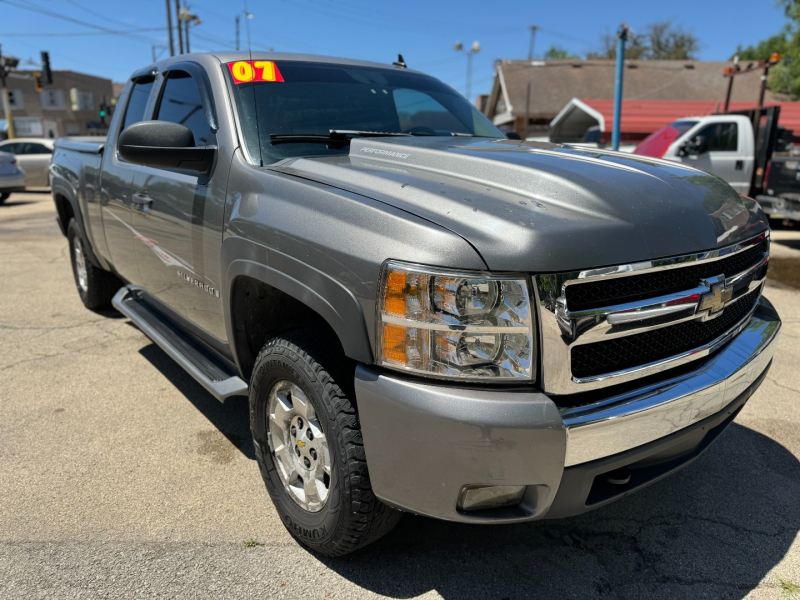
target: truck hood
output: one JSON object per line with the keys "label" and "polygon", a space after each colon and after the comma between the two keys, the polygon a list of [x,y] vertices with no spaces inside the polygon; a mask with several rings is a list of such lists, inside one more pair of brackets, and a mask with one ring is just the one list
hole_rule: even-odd
{"label": "truck hood", "polygon": [[740,196],[720,178],[672,162],[621,153],[551,144],[475,138],[354,138],[348,156],[288,159],[271,167],[276,170],[370,197],[428,220],[455,232],[475,247],[491,270],[557,272],[628,263],[706,250],[739,242],[768,229],[765,217],[754,201]]}

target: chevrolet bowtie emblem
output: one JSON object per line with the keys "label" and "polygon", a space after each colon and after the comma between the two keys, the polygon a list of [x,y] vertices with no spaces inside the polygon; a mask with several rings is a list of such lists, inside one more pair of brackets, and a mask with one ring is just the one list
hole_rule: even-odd
{"label": "chevrolet bowtie emblem", "polygon": [[297,445],[301,448],[305,447],[306,445],[306,443],[302,441],[298,440]]}
{"label": "chevrolet bowtie emblem", "polygon": [[701,294],[698,306],[698,312],[707,311],[707,318],[713,318],[719,315],[722,311],[726,303],[731,300],[733,293],[733,288],[726,286],[725,276],[716,276],[704,280],[703,283],[709,286],[710,290]]}

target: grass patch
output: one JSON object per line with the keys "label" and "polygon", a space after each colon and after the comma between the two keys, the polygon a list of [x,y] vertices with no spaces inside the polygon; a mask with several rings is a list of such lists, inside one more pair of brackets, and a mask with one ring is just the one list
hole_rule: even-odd
{"label": "grass patch", "polygon": [[250,548],[252,548],[260,546],[264,546],[264,544],[257,541],[257,540],[253,539],[249,539],[244,542],[245,547]]}
{"label": "grass patch", "polygon": [[800,594],[800,585],[798,585],[789,580],[779,579],[778,582],[781,589],[786,596],[793,596],[796,594]]}

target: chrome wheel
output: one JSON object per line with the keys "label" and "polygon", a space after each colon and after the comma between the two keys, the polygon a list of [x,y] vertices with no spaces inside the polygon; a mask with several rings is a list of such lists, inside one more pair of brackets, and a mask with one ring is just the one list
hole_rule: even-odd
{"label": "chrome wheel", "polygon": [[276,469],[287,493],[302,508],[310,512],[317,512],[322,509],[329,495],[331,474],[329,449],[326,438],[316,417],[313,405],[297,385],[287,380],[281,380],[272,387],[268,399],[268,441]]}
{"label": "chrome wheel", "polygon": [[77,284],[81,291],[85,293],[88,291],[87,272],[85,257],[82,248],[82,244],[79,237],[75,236],[73,239],[73,251]]}

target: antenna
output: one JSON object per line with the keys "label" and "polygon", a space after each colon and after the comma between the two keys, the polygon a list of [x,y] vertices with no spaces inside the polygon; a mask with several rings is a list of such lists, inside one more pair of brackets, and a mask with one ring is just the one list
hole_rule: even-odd
{"label": "antenna", "polygon": [[392,64],[395,66],[406,69],[407,65],[403,58],[402,54],[398,54],[398,60]]}

